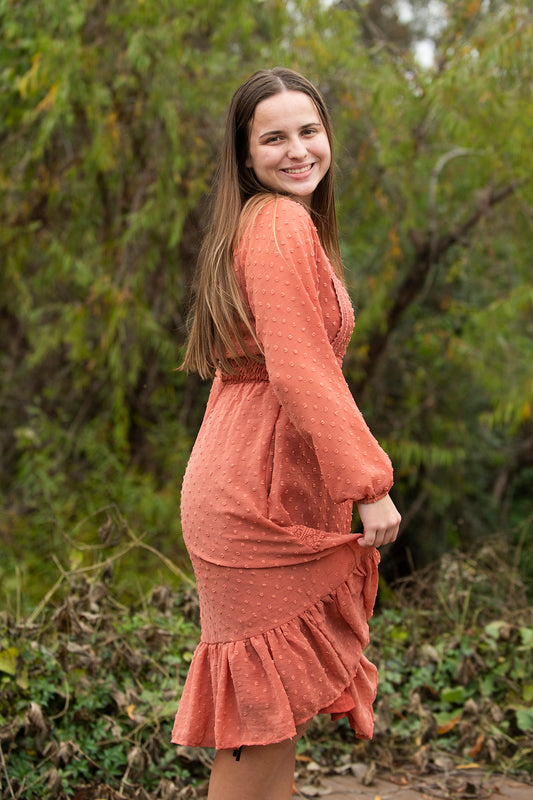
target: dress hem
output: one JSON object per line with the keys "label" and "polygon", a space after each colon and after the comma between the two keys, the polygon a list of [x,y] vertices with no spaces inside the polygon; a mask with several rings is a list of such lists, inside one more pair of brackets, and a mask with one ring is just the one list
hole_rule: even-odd
{"label": "dress hem", "polygon": [[377,669],[363,655],[363,649],[368,643],[368,620],[372,613],[377,587],[377,564],[379,556],[376,550],[361,560],[353,573],[328,594],[291,620],[262,634],[223,644],[200,643],[195,651],[176,717],[171,740],[173,744],[197,747],[213,747],[220,750],[285,741],[296,736],[296,727],[318,714],[330,713],[333,720],[346,716],[357,737],[363,739],[372,738],[374,717],[372,708],[377,688]]}

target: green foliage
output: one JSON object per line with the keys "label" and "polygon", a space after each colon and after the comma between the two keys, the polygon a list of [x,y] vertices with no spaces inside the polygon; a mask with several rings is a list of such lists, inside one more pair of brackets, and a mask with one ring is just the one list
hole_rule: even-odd
{"label": "green foliage", "polygon": [[419,565],[451,545],[466,544],[509,522],[509,509],[522,505],[522,473],[532,465],[531,364],[533,357],[531,329],[531,163],[526,130],[532,110],[532,28],[526,3],[496,4],[484,13],[478,4],[448,3],[448,17],[437,38],[435,68],[424,71],[408,53],[392,50],[385,38],[352,54],[348,43],[357,37],[357,13],[331,14],[328,24],[332,38],[343,44],[339,71],[338,50],[322,61],[325,72],[337,70],[332,90],[335,125],[340,139],[339,212],[352,293],[361,311],[346,366],[350,382],[368,420],[390,452],[396,467],[397,497],[408,525],[410,557]]}
{"label": "green foliage", "polygon": [[[93,570],[81,567],[62,573],[55,589],[18,623],[5,613],[0,622],[0,744],[5,791],[0,798],[24,797],[28,800],[63,800],[76,797],[201,797],[212,754],[201,749],[175,748],[170,743],[171,728],[183,683],[199,634],[196,590],[162,583],[147,593],[138,592],[127,599],[109,568],[130,554],[101,547],[104,558]],[[380,673],[374,740],[358,744],[346,723],[332,722],[327,715],[319,717],[299,745],[300,754],[329,767],[349,770],[361,763],[402,771],[416,768],[418,776],[475,764],[532,780],[533,722],[531,715],[533,618],[517,566],[520,553],[494,539],[474,555],[447,554],[439,564],[394,587],[382,586],[380,607],[371,623],[369,658],[377,664]],[[179,568],[159,553],[159,558],[178,576]]]}
{"label": "green foliage", "polygon": [[[395,496],[404,517],[404,539],[383,558],[386,575],[403,574],[456,546],[485,541],[493,531],[513,545],[511,553],[483,549],[480,559],[447,558],[438,573],[417,574],[404,591],[390,591],[373,626],[373,655],[382,672],[376,737],[363,754],[387,764],[413,755],[421,770],[445,757],[519,771],[531,761],[531,618],[520,576],[533,576],[531,494],[533,472],[531,223],[533,28],[526,0],[484,3],[450,2],[435,38],[435,65],[424,70],[408,47],[423,15],[407,28],[397,22],[391,4],[268,0],[227,2],[69,0],[51,3],[0,1],[0,529],[2,597],[16,622],[5,616],[0,647],[0,737],[12,784],[25,798],[58,797],[85,782],[113,785],[117,791],[142,784],[153,791],[205,776],[205,765],[175,757],[167,733],[197,629],[182,619],[183,598],[167,602],[148,588],[168,580],[168,568],[186,586],[179,519],[179,486],[209,388],[175,370],[184,341],[188,296],[228,100],[242,79],[258,68],[282,63],[307,73],[327,95],[336,134],[338,209],[348,284],[358,310],[357,328],[346,359],[346,374],[369,423],[391,454],[396,468]],[[302,747],[352,760],[353,740],[322,724]]]}
{"label": "green foliage", "polygon": [[349,287],[359,311],[356,331],[345,369],[358,402],[396,464],[396,496],[405,520],[405,550],[414,563],[425,563],[451,546],[473,541],[497,529],[525,531],[531,543],[528,484],[533,464],[530,369],[532,287],[530,266],[532,167],[528,123],[532,116],[533,41],[528,4],[522,0],[490,4],[450,2],[435,41],[435,67],[421,69],[408,45],[421,31],[398,22],[391,3],[327,3],[273,0],[233,3],[231,15],[223,2],[73,0],[49,4],[0,0],[0,376],[0,408],[2,591],[13,609],[17,585],[21,603],[33,603],[41,579],[52,582],[51,552],[67,563],[71,551],[65,533],[84,520],[86,543],[98,543],[97,509],[116,504],[131,526],[175,558],[182,558],[177,491],[203,410],[208,387],[176,371],[184,341],[188,296],[228,100],[241,79],[258,68],[281,62],[307,73],[325,91],[336,131],[338,208]]}
{"label": "green foliage", "polygon": [[[318,727],[312,747],[318,760],[327,757],[340,765],[361,761],[367,764],[373,760],[389,770],[415,769],[420,774],[453,770],[454,766],[481,766],[491,771],[520,773],[525,780],[532,781],[533,727],[531,713],[533,682],[532,656],[533,640],[533,617],[519,573],[513,563],[513,550],[495,538],[473,555],[449,553],[440,562],[391,589],[383,586],[383,604],[371,623],[371,644],[367,655],[379,668],[375,734],[372,741],[355,748],[347,725],[340,734],[329,722]],[[327,739],[335,736],[335,742],[329,746]]]}
{"label": "green foliage", "polygon": [[[446,751],[465,763],[484,762],[497,764],[506,769],[531,771],[531,755],[533,751],[533,728],[529,712],[533,674],[531,668],[533,620],[525,602],[525,594],[506,564],[495,566],[501,556],[493,547],[486,546],[476,558],[460,560],[449,557],[443,560],[434,591],[428,587],[422,596],[420,581],[415,592],[422,602],[406,616],[403,608],[385,610],[376,622],[373,647],[378,654],[381,682],[379,707],[383,726],[375,742],[377,749],[391,735],[406,758],[428,763],[432,756],[431,749]],[[516,593],[502,613],[499,601],[507,586]]]}
{"label": "green foliage", "polygon": [[108,785],[130,797],[141,781],[145,792],[153,792],[166,783],[176,789],[188,785],[195,770],[168,745],[180,687],[184,679],[197,638],[196,623],[183,619],[184,597],[164,587],[155,587],[148,600],[136,607],[123,607],[113,596],[106,582],[72,576],[64,602],[46,607],[37,622],[15,625],[8,621],[2,625],[0,660],[0,727],[10,790],[30,800],[75,796],[78,787]]}

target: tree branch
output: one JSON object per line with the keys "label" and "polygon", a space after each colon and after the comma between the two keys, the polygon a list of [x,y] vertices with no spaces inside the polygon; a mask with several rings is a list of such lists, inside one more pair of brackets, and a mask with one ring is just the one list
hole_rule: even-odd
{"label": "tree branch", "polygon": [[401,318],[406,310],[422,290],[427,276],[432,266],[438,263],[452,246],[463,241],[466,235],[488,212],[492,208],[510,197],[524,181],[517,180],[500,189],[496,190],[489,186],[480,192],[477,206],[466,219],[451,230],[439,237],[431,228],[425,238],[418,231],[412,231],[410,235],[415,247],[414,259],[398,289],[394,300],[386,313],[385,324],[377,328],[370,337],[368,351],[361,365],[362,375],[358,381],[351,384],[355,396],[360,396],[376,368],[387,346],[390,337],[398,325]]}
{"label": "tree branch", "polygon": [[438,182],[442,171],[447,164],[453,159],[470,155],[477,152],[470,148],[457,147],[440,157],[436,163],[431,173],[428,194],[428,203],[429,227],[431,254],[433,255],[437,244],[438,232],[437,209],[436,205]]}

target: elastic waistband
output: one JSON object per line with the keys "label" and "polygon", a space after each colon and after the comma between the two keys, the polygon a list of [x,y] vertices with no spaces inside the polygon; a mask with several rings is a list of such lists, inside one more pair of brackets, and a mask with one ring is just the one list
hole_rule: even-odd
{"label": "elastic waistband", "polygon": [[260,363],[249,363],[238,367],[234,373],[220,373],[221,378],[224,383],[262,382],[263,381],[268,382],[269,378],[265,365]]}

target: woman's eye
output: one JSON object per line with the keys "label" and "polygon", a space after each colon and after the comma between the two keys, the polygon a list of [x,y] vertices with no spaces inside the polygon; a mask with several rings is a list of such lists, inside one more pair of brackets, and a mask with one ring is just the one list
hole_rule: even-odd
{"label": "woman's eye", "polygon": [[305,129],[303,132],[304,135],[312,135],[316,133],[316,129],[311,128],[309,129]]}

